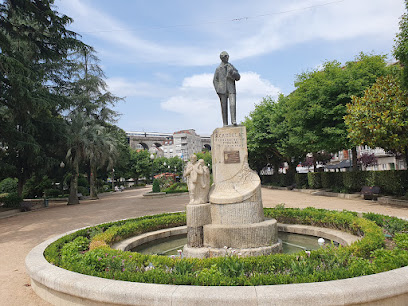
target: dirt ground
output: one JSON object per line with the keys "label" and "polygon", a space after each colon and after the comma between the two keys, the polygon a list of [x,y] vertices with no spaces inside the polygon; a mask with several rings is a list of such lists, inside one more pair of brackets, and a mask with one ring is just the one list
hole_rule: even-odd
{"label": "dirt ground", "polygon": [[[56,235],[78,228],[116,220],[166,212],[183,211],[188,201],[188,195],[155,199],[146,199],[141,196],[150,189],[146,189],[127,190],[123,192],[105,195],[96,201],[81,201],[81,205],[68,206],[61,203],[51,203],[50,207],[32,212],[20,213],[14,216],[0,219],[0,305],[50,305],[41,299],[31,290],[29,278],[25,270],[25,257],[32,248],[42,242]],[[283,204],[287,207],[312,207],[341,210],[345,209],[360,212],[372,212],[408,218],[408,208],[380,205],[375,202],[360,200],[351,200],[318,196],[298,192],[262,189],[263,203],[265,207],[273,207],[278,204]]]}

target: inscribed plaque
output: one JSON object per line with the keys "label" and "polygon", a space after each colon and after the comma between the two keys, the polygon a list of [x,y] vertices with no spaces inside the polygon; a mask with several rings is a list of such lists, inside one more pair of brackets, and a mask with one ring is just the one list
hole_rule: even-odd
{"label": "inscribed plaque", "polygon": [[224,151],[224,163],[227,164],[240,163],[240,158],[239,151]]}

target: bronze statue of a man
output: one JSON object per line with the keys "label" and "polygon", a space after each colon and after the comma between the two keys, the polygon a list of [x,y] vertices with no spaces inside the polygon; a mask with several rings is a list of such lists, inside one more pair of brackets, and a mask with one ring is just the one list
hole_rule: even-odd
{"label": "bronze statue of a man", "polygon": [[216,69],[213,80],[214,87],[220,99],[222,115],[223,123],[224,127],[228,125],[228,101],[229,99],[231,118],[231,123],[236,126],[236,92],[235,81],[240,81],[240,75],[237,70],[233,65],[228,62],[229,56],[227,52],[223,51],[220,55],[221,63]]}

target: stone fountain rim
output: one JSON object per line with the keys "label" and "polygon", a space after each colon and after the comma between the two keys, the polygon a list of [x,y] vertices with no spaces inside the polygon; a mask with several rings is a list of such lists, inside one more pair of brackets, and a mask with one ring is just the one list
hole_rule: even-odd
{"label": "stone fountain rim", "polygon": [[93,305],[144,305],[148,304],[205,305],[209,303],[243,305],[252,305],[267,304],[284,305],[293,304],[304,305],[321,304],[323,300],[325,305],[335,305],[362,304],[381,300],[386,306],[388,299],[401,302],[408,300],[408,267],[401,268],[372,275],[324,282],[280,285],[250,286],[203,286],[169,285],[146,283],[137,283],[99,278],[70,271],[57,267],[47,262],[43,254],[45,250],[51,243],[64,236],[77,231],[77,229],[50,239],[38,245],[30,251],[26,258],[26,268],[31,280],[33,290],[42,298],[52,304],[71,303]]}

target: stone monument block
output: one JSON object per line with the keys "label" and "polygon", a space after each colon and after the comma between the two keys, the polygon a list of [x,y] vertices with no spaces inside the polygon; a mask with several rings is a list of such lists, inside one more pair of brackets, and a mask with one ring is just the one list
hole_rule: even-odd
{"label": "stone monument block", "polygon": [[[211,188],[209,198],[210,204],[196,204],[192,200],[187,207],[188,242],[184,249],[185,257],[203,258],[227,255],[227,250],[233,249],[243,256],[257,256],[280,252],[283,246],[277,235],[277,220],[265,220],[263,210],[260,179],[256,172],[250,169],[248,163],[246,126],[225,126],[215,130],[211,136],[212,152],[213,185]],[[191,167],[195,165],[193,160]]]}
{"label": "stone monument block", "polygon": [[277,221],[273,219],[257,223],[236,225],[210,224],[204,226],[204,246],[208,247],[221,248],[225,246],[238,249],[270,246],[278,241],[277,234]]}
{"label": "stone monument block", "polygon": [[215,204],[228,204],[244,202],[254,196],[261,184],[259,176],[249,168],[248,163],[247,140],[245,126],[229,126],[221,128],[217,128],[211,136],[213,165],[212,163],[214,183],[210,193],[210,203]]}

